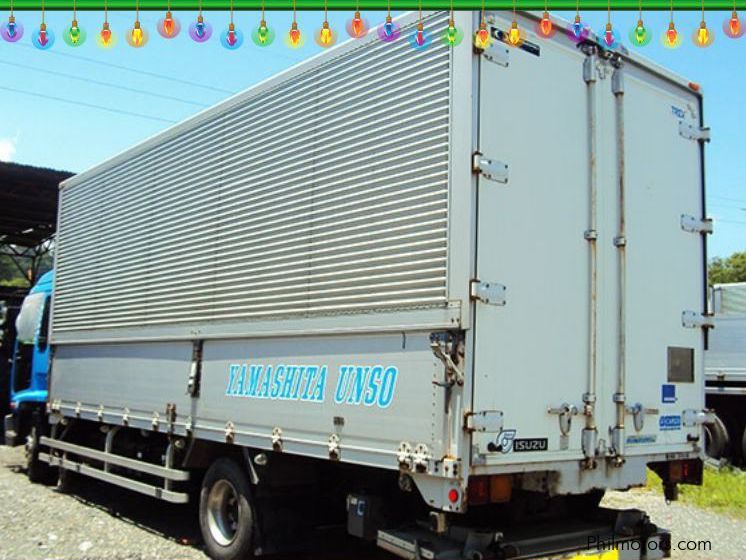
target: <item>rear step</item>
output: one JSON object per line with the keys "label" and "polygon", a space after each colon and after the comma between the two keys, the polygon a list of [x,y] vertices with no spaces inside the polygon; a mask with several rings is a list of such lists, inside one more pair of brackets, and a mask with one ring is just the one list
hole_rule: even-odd
{"label": "rear step", "polygon": [[619,511],[600,509],[599,514],[607,519],[600,521],[573,521],[545,526],[532,526],[519,532],[507,533],[451,527],[445,535],[438,535],[423,527],[399,530],[378,530],[377,543],[380,548],[407,560],[488,560],[495,559],[564,558],[588,560],[654,560],[670,557],[670,534],[650,523],[646,515],[638,510]]}

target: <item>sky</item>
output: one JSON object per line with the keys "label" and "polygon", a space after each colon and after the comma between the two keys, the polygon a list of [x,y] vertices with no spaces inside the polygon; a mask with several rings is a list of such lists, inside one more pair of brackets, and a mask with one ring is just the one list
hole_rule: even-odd
{"label": "sky", "polygon": [[[47,12],[46,23],[57,35],[57,42],[50,51],[40,51],[31,46],[28,37],[41,20],[38,12],[17,12],[16,19],[25,25],[27,35],[17,44],[0,43],[0,160],[55,168],[78,172],[98,163],[180,121],[322,50],[309,39],[303,48],[291,51],[279,38],[269,47],[259,49],[252,44],[247,31],[259,20],[259,12],[236,12],[236,25],[247,33],[245,44],[235,52],[224,49],[216,37],[201,45],[190,40],[185,29],[197,14],[186,12],[176,14],[182,24],[182,33],[173,40],[163,40],[155,31],[160,12],[141,12],[142,27],[150,31],[150,40],[143,49],[132,49],[124,42],[123,32],[133,24],[134,13],[110,12],[111,29],[119,33],[119,44],[111,50],[98,49],[93,38],[102,23],[102,13],[82,12],[78,14],[79,25],[90,33],[86,44],[73,50],[62,41],[61,32],[71,21],[71,13]],[[706,150],[708,213],[716,219],[715,234],[709,239],[709,256],[726,256],[746,249],[746,105],[743,101],[746,84],[746,36],[736,40],[724,36],[721,26],[730,12],[707,12],[708,26],[717,32],[714,44],[705,50],[694,47],[689,36],[698,27],[701,16],[698,12],[676,12],[676,25],[686,38],[678,50],[663,49],[658,37],[668,27],[668,12],[644,13],[645,26],[656,34],[655,39],[638,53],[702,86],[705,96],[705,122],[712,130],[712,139]],[[637,12],[613,12],[612,23],[623,34],[623,42],[629,46],[626,34],[637,23]],[[324,12],[298,12],[299,27],[308,34],[321,26]],[[291,12],[272,12],[267,14],[268,23],[281,34],[290,27]],[[226,27],[230,16],[225,12],[205,12],[216,33]],[[605,12],[584,12],[583,16],[596,31],[606,23]],[[344,24],[350,13],[330,12],[330,26],[345,35]],[[384,12],[371,12],[363,14],[375,25],[384,20]],[[561,12],[556,14],[570,20],[575,15]]]}

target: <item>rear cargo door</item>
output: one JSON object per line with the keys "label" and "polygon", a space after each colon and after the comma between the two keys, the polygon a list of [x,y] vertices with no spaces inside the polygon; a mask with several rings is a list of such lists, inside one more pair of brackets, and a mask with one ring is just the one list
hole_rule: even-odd
{"label": "rear cargo door", "polygon": [[[622,69],[626,195],[626,295],[624,304],[626,312],[626,402],[628,409],[646,409],[649,413],[635,422],[634,414],[627,414],[625,426],[625,456],[691,450],[690,435],[697,435],[699,427],[685,425],[685,411],[703,409],[703,330],[696,324],[705,308],[704,237],[700,230],[702,225],[702,148],[699,141],[701,112],[698,96],[686,86],[676,84],[628,61]],[[602,141],[610,143],[603,149],[612,153],[616,135],[614,123],[616,106],[608,84],[602,84],[603,101],[599,106],[604,122]],[[621,295],[615,293],[617,256],[610,254],[601,273],[607,279],[603,307],[611,311]],[[607,205],[606,222],[611,222],[618,213],[618,202],[612,198]],[[611,185],[616,170],[611,165],[603,171]],[[601,398],[611,400],[614,391],[611,387]],[[615,421],[609,417],[598,429],[604,429]]]}
{"label": "rear cargo door", "polygon": [[[477,278],[482,282],[505,287],[504,306],[498,300],[475,303],[474,410],[503,412],[503,433],[474,433],[473,446],[486,464],[534,461],[577,457],[581,452],[581,421],[576,417],[566,438],[560,433],[560,416],[547,411],[565,404],[579,405],[586,389],[589,328],[589,248],[584,236],[589,216],[586,84],[583,79],[583,57],[574,47],[529,42],[521,49],[510,49],[508,66],[480,57],[479,150],[486,158],[507,164],[508,183],[500,183],[480,175],[478,181]],[[504,31],[507,22],[495,24]]]}

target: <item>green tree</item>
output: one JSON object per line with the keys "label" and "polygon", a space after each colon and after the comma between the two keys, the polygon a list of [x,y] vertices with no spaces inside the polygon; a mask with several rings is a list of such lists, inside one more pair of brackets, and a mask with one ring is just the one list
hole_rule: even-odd
{"label": "green tree", "polygon": [[709,266],[709,280],[711,285],[722,283],[746,282],[746,251],[735,253],[725,259],[718,257],[711,259]]}
{"label": "green tree", "polygon": [[[29,283],[25,275],[16,263],[20,263],[21,267],[26,268],[32,264],[29,259],[16,259],[15,264],[12,256],[5,254],[0,254],[0,286],[25,287],[30,287]],[[51,269],[53,265],[53,259],[51,253],[46,253],[40,259],[38,266],[37,277]]]}
{"label": "green tree", "polygon": [[22,286],[28,284],[23,275],[16,265],[13,262],[11,257],[0,253],[0,285],[13,286]]}

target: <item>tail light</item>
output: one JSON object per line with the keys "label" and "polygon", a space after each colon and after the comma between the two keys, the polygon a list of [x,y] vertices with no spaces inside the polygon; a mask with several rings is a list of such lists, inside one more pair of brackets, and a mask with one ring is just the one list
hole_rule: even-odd
{"label": "tail light", "polygon": [[510,501],[512,494],[512,477],[509,475],[493,475],[491,476],[478,476],[470,477],[468,487],[468,501],[469,505],[484,505],[492,503],[504,503]]}
{"label": "tail light", "polygon": [[702,485],[702,480],[703,462],[697,459],[691,459],[687,460],[679,460],[668,462],[668,476],[666,482],[678,484],[680,483],[698,485]]}
{"label": "tail light", "polygon": [[489,476],[474,476],[469,478],[468,489],[468,501],[469,505],[483,505],[489,503]]}

